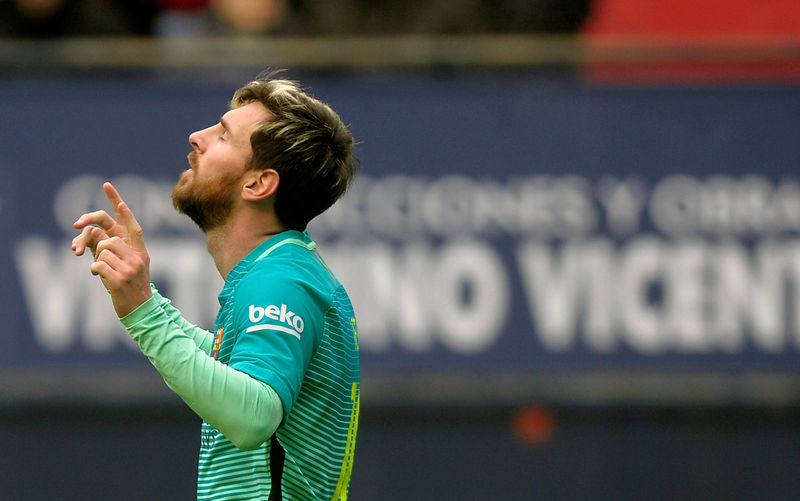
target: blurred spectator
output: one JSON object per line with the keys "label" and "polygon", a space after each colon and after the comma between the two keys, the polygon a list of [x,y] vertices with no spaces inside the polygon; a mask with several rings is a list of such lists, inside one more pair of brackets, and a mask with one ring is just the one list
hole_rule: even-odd
{"label": "blurred spectator", "polygon": [[131,35],[137,32],[137,25],[118,5],[102,0],[0,0],[0,36],[5,37],[45,38],[50,37]]}
{"label": "blurred spectator", "polygon": [[501,33],[513,32],[568,33],[577,31],[587,16],[591,0],[420,0],[413,2],[393,0],[70,0],[0,0],[0,36],[42,37],[152,34],[163,37],[176,37],[243,34],[248,35],[286,34],[309,35],[436,34]]}
{"label": "blurred spectator", "polygon": [[490,12],[492,31],[499,33],[538,33],[549,34],[578,32],[588,17],[593,4],[592,0],[498,0],[490,3],[494,6]]}
{"label": "blurred spectator", "polygon": [[157,14],[154,24],[154,34],[164,37],[175,37],[242,34],[247,35],[260,35],[290,32],[293,18],[290,0],[165,0],[161,11]]}
{"label": "blurred spectator", "polygon": [[[342,0],[335,2],[328,0],[300,0],[293,6],[300,21],[300,28],[303,34],[314,35],[367,34],[371,33],[364,22],[364,9],[359,0]],[[392,11],[391,7],[402,2],[379,0],[373,0],[372,4],[384,9],[384,16],[397,21],[396,12]]]}
{"label": "blurred spectator", "polygon": [[154,31],[157,35],[170,37],[237,34],[362,35],[387,34],[457,34],[522,32],[545,33],[572,33],[578,30],[586,18],[592,0],[419,0],[413,3],[394,0],[160,0],[162,9],[157,18]]}
{"label": "blurred spectator", "polygon": [[409,26],[409,31],[417,33],[440,34],[460,34],[485,32],[490,28],[488,12],[491,8],[487,3],[481,0],[429,0],[419,4],[419,8],[416,12]]}
{"label": "blurred spectator", "polygon": [[211,6],[216,12],[219,18],[235,32],[251,34],[267,33],[275,31],[281,27],[289,13],[289,0],[210,0]]}
{"label": "blurred spectator", "polygon": [[401,34],[405,33],[434,34],[502,33],[517,32],[542,33],[571,33],[577,31],[588,16],[592,0],[419,0],[415,2],[404,2],[396,0],[342,0],[335,2],[328,0],[303,0],[296,7],[302,21],[304,33],[321,35],[336,34]]}
{"label": "blurred spectator", "polygon": [[134,28],[135,34],[140,35],[148,35],[152,34],[152,25],[154,17],[159,7],[156,0],[101,0],[99,1],[111,2],[124,12]]}
{"label": "blurred spectator", "polygon": [[361,34],[365,35],[414,33],[435,34],[467,33],[485,31],[488,27],[486,16],[485,0],[419,0],[415,2],[405,2],[394,0],[346,0],[335,2],[328,0],[304,0],[296,6],[303,23],[303,28],[306,33],[316,35]]}

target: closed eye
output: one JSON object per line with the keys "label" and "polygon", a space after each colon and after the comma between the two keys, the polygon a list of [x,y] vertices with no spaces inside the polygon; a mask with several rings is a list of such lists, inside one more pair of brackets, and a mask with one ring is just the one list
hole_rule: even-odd
{"label": "closed eye", "polygon": [[229,135],[229,130],[226,126],[223,120],[219,123],[220,129],[220,131],[218,136],[218,140],[221,141],[225,141]]}

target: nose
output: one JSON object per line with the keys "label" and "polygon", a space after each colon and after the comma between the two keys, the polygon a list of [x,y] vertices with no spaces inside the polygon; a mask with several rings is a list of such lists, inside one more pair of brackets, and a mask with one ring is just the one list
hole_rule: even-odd
{"label": "nose", "polygon": [[188,140],[196,152],[200,153],[204,153],[209,144],[210,144],[217,133],[217,129],[221,125],[213,125],[204,129],[191,133]]}
{"label": "nose", "polygon": [[202,140],[201,136],[200,131],[196,131],[189,135],[189,141],[191,145],[196,152],[202,152],[201,149]]}

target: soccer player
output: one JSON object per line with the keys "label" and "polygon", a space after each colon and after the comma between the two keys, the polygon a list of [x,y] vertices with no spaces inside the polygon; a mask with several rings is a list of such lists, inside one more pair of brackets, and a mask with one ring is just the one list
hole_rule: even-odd
{"label": "soccer player", "polygon": [[351,473],[360,402],[360,372],[356,321],[347,293],[321,257],[306,230],[309,221],[332,205],[346,190],[357,167],[351,134],[331,108],[302,91],[295,82],[263,77],[236,90],[229,109],[214,126],[190,134],[189,168],[182,174],[172,194],[175,209],[189,216],[205,234],[208,248],[225,283],[219,297],[220,307],[213,333],[191,324],[150,282],[148,254],[140,224],[111,183],[102,186],[115,212],[113,217],[104,211],[83,214],[74,224],[80,232],[71,245],[76,255],[82,255],[88,247],[95,259],[90,268],[108,290],[118,317],[169,386],[202,418],[197,491],[197,499],[346,500]]}

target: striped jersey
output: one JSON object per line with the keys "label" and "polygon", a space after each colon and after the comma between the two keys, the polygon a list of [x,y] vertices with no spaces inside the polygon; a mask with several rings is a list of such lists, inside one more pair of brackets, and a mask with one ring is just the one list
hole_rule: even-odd
{"label": "striped jersey", "polygon": [[214,329],[215,339],[211,354],[220,361],[271,386],[280,397],[284,410],[283,421],[272,439],[251,452],[238,449],[223,435],[207,423],[202,424],[198,472],[197,498],[205,500],[267,500],[272,488],[270,457],[283,458],[280,490],[284,500],[343,500],[347,498],[357,430],[360,398],[360,371],[356,320],[347,293],[322,260],[307,232],[287,231],[270,238],[250,253],[232,269],[219,296],[220,308]]}

